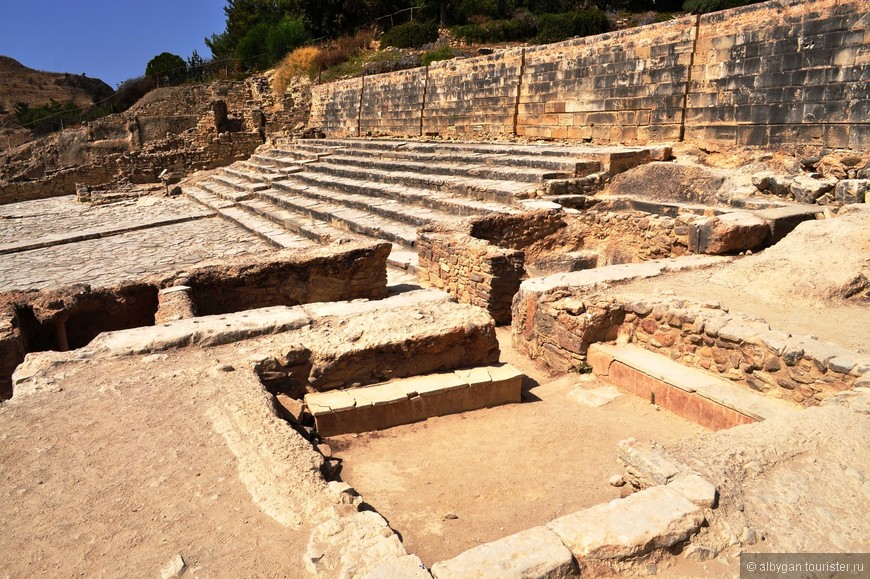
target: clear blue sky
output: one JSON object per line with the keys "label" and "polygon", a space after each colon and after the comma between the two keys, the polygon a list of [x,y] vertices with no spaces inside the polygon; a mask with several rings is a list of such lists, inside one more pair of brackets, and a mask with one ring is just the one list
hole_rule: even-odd
{"label": "clear blue sky", "polygon": [[170,52],[187,59],[195,49],[206,60],[212,56],[203,39],[213,33],[221,33],[225,28],[224,0],[0,0],[0,55],[11,57],[28,67],[51,72],[65,72],[99,78],[115,88],[123,80],[143,75],[148,61],[161,52]]}

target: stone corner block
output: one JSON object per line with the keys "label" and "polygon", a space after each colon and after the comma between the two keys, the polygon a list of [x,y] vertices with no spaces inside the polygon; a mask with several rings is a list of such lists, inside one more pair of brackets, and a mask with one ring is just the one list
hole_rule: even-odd
{"label": "stone corner block", "polygon": [[717,495],[717,488],[710,482],[698,475],[689,475],[687,476],[678,478],[667,485],[670,489],[678,492],[695,505],[702,508],[713,508],[716,503]]}
{"label": "stone corner block", "polygon": [[436,563],[432,568],[432,574],[437,579],[472,579],[476,578],[523,579],[565,579],[579,577],[580,573],[571,553],[554,533],[543,527],[536,527],[471,549],[449,560]]}

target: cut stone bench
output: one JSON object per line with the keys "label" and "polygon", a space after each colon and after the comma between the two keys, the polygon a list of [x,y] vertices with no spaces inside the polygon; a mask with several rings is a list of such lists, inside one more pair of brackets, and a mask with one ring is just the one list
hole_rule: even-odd
{"label": "cut stone bench", "polygon": [[588,361],[596,375],[631,393],[648,400],[680,416],[710,429],[719,430],[772,418],[796,414],[798,410],[785,403],[719,378],[701,370],[684,366],[668,358],[634,345],[618,345],[597,343],[591,345],[588,351]]}
{"label": "cut stone bench", "polygon": [[410,377],[376,385],[345,390],[307,394],[304,399],[309,412],[313,415],[318,433],[323,437],[378,430],[425,420],[429,418],[506,404],[520,402],[523,374],[509,365],[479,367],[472,369]]}

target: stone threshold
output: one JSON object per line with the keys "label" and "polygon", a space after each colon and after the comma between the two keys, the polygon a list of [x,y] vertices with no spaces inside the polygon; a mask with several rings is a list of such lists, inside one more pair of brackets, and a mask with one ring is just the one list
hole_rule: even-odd
{"label": "stone threshold", "polygon": [[487,366],[449,372],[410,377],[372,386],[327,392],[307,394],[304,399],[309,412],[314,416],[317,433],[324,437],[378,430],[425,420],[429,418],[507,404],[520,402],[523,374],[511,366],[506,364],[498,366]]}
{"label": "stone threshold", "polygon": [[595,374],[617,386],[691,421],[713,430],[719,430],[781,416],[791,415],[800,411],[787,404],[714,376],[702,370],[685,366],[664,356],[631,344],[621,345],[598,343],[590,345],[587,359]]}

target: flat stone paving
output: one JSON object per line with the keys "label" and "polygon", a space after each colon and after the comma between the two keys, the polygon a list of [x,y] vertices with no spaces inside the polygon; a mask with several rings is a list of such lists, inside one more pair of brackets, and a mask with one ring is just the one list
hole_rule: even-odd
{"label": "flat stone paving", "polygon": [[[201,219],[68,244],[8,254],[0,256],[0,292],[18,289],[42,289],[77,283],[105,286],[136,280],[148,275],[172,271],[195,265],[203,261],[249,253],[271,251],[275,248],[244,230],[217,217]],[[133,219],[134,209],[128,206],[123,208]]]}
{"label": "flat stone paving", "polygon": [[76,201],[75,195],[54,198],[4,205],[0,205],[0,253],[14,252],[39,246],[54,245],[72,242],[83,237],[109,234],[169,223],[206,217],[214,213],[185,198],[171,198],[148,196],[102,205],[92,205]]}

